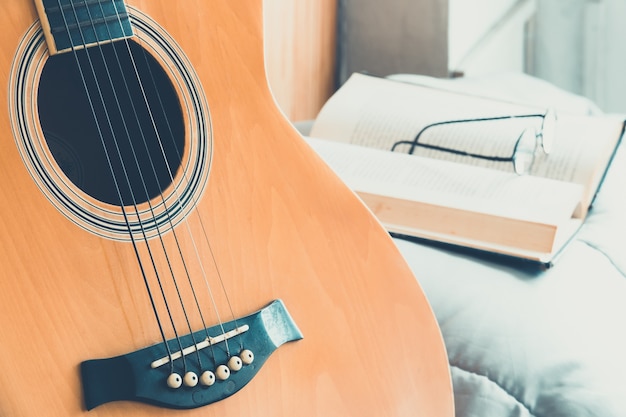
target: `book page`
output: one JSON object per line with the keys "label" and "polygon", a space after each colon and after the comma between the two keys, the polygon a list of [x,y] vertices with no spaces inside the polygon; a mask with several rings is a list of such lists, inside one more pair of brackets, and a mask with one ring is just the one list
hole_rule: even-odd
{"label": "book page", "polygon": [[[514,173],[512,161],[491,161],[425,148],[421,144],[428,144],[492,157],[513,158],[516,141],[524,130],[529,128],[541,131],[545,108],[537,108],[428,87],[404,83],[358,74],[354,74],[326,104],[313,125],[311,136],[386,150],[461,163]],[[578,183],[587,187],[583,203],[587,206],[620,135],[623,120],[558,115],[554,150],[546,156],[538,145],[529,174],[549,178]],[[468,121],[494,117],[507,117],[499,120]],[[448,122],[427,128],[428,124]],[[417,141],[416,136],[422,131]]]}
{"label": "book page", "polygon": [[315,150],[349,187],[357,192],[364,192],[409,200],[499,216],[557,225],[571,218],[580,198],[582,187],[576,184],[529,176],[521,176],[504,172],[490,170],[456,163],[382,151],[375,149],[313,138],[308,138],[309,143]]}

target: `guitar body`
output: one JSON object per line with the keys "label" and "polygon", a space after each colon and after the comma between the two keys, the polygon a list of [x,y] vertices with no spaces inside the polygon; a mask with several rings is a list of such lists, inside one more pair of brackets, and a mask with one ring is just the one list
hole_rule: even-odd
{"label": "guitar body", "polygon": [[[176,261],[168,268],[168,258],[155,248],[154,261],[143,264],[157,300],[161,294],[150,271],[153,266],[196,278],[206,276],[215,295],[197,291],[198,304],[208,307],[204,319],[211,324],[252,313],[276,299],[282,300],[304,338],[279,347],[243,389],[216,403],[183,411],[132,401],[114,401],[86,411],[79,365],[84,361],[121,355],[162,342],[135,249],[129,240],[92,231],[60,206],[28,167],[26,153],[16,145],[17,118],[6,97],[24,97],[37,112],[37,81],[42,69],[33,69],[32,82],[20,85],[16,63],[26,35],[40,19],[31,0],[11,1],[1,5],[0,86],[6,92],[0,113],[0,364],[0,416],[233,416],[453,416],[451,385],[444,346],[435,320],[420,287],[383,228],[355,196],[322,163],[288,123],[274,104],[263,69],[262,0],[216,1],[127,0],[129,10],[168,35],[186,55],[182,67],[190,66],[198,92],[210,112],[210,159],[210,172],[205,185],[196,187],[188,210],[172,230],[164,231],[161,239],[150,235],[150,245],[180,248],[183,253],[200,253],[206,266]],[[66,194],[80,197],[96,210],[117,209],[87,195],[57,172],[56,177]],[[185,323],[184,314],[176,305],[178,297],[171,296],[173,321]],[[140,259],[149,258],[144,240],[136,238]],[[193,330],[203,327],[202,319],[196,313],[188,317]],[[186,111],[194,106],[182,104],[185,127],[195,117]],[[192,298],[184,277],[180,282],[182,298]],[[185,164],[175,172],[176,181],[185,183]],[[183,161],[191,160],[192,147],[186,141]],[[41,134],[36,117],[28,122],[35,134]],[[162,291],[175,293],[174,285],[167,282]],[[199,184],[208,167],[200,164]],[[185,88],[174,82],[175,90],[183,96]],[[48,166],[55,168],[54,158],[48,158]],[[166,338],[175,337],[167,325]],[[40,155],[49,155],[44,146]]]}

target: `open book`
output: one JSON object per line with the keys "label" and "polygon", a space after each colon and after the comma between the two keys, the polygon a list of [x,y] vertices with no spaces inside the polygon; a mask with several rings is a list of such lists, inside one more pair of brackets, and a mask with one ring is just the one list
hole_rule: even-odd
{"label": "open book", "polygon": [[[616,117],[557,114],[555,130],[545,133],[547,109],[490,99],[428,86],[411,84],[358,74],[354,74],[327,102],[314,122],[310,135],[310,144],[337,173],[363,200],[390,232],[526,259],[549,265],[582,225],[622,135],[624,120]],[[530,161],[522,176],[515,171],[513,159],[520,156],[519,139],[532,132]],[[542,134],[553,143],[547,155],[541,146]],[[466,156],[465,151],[479,156]]]}

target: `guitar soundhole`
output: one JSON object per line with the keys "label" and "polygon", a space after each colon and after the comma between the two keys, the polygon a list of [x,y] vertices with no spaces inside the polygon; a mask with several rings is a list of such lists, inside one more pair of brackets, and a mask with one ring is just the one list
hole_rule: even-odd
{"label": "guitar soundhole", "polygon": [[49,149],[57,164],[70,181],[91,197],[109,204],[126,206],[143,203],[161,194],[171,183],[181,165],[185,142],[184,122],[180,102],[172,82],[156,60],[138,44],[132,41],[120,41],[100,46],[54,56],[47,60],[41,74],[37,97],[40,123]]}

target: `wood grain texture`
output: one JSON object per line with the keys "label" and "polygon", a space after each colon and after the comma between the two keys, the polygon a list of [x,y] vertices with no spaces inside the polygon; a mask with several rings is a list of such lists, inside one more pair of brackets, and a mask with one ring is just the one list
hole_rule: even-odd
{"label": "wood grain texture", "polygon": [[271,90],[279,106],[291,121],[298,121],[314,119],[324,103],[334,91],[335,85],[337,30],[337,0],[306,0],[302,1],[282,0],[264,0],[265,44],[266,67]]}
{"label": "wood grain texture", "polygon": [[[282,298],[305,338],[278,349],[251,383],[232,397],[207,407],[181,412],[132,403],[106,404],[88,413],[83,409],[78,367],[82,360],[123,354],[161,341],[132,248],[128,243],[106,240],[78,228],[47,201],[26,170],[15,145],[6,108],[0,114],[0,202],[0,366],[0,416],[232,416],[453,416],[452,392],[445,351],[437,324],[419,285],[387,234],[360,201],[338,180],[301,139],[275,105],[265,78],[263,40],[261,0],[207,2],[203,1],[134,0],[128,2],[158,21],[185,51],[204,88],[213,117],[214,157],[210,180],[198,208],[214,250],[217,264],[237,317],[254,311],[276,298]],[[34,6],[27,0],[5,3],[0,14],[0,86],[7,86],[10,69],[19,40],[36,18]],[[191,238],[180,231],[182,250],[191,251]],[[200,228],[196,215],[188,217],[192,231]],[[218,296],[218,309],[227,311],[225,299]],[[199,275],[199,265],[190,266],[193,277]],[[166,259],[157,254],[156,264],[163,265]],[[216,272],[209,270],[210,280],[215,281]],[[181,311],[175,310],[176,320],[182,320]],[[201,295],[201,303],[208,304],[207,295]],[[192,326],[201,326],[194,315]],[[171,232],[165,242],[171,245]]]}

